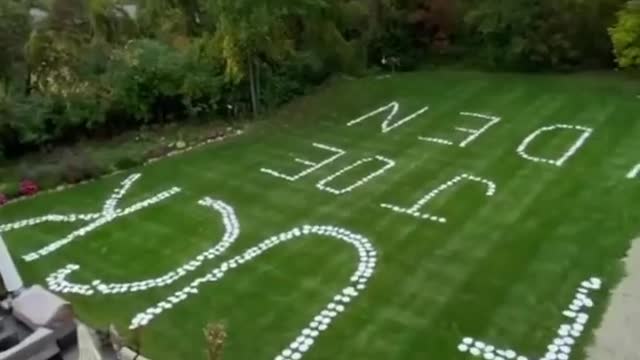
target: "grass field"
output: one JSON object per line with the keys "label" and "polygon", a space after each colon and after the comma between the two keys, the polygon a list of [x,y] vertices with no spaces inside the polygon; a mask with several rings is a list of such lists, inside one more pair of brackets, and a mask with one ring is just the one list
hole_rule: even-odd
{"label": "grass field", "polygon": [[[3,233],[28,282],[44,283],[48,275],[72,263],[81,266],[66,280],[87,285],[97,278],[106,282],[130,282],[165,275],[217,244],[226,232],[219,211],[197,204],[206,197],[223,201],[235,210],[241,233],[222,255],[203,263],[168,285],[131,293],[63,295],[73,301],[82,320],[103,328],[112,321],[125,330],[135,315],[155,305],[228,260],[274,235],[305,225],[333,225],[366,237],[377,251],[377,263],[368,284],[315,340],[304,359],[439,360],[471,359],[471,355],[459,353],[457,346],[466,335],[539,359],[565,319],[562,314],[582,281],[596,275],[604,280],[604,290],[594,293],[590,319],[570,358],[580,360],[607,304],[608,292],[622,276],[620,260],[640,231],[640,180],[625,177],[640,160],[640,123],[638,119],[640,83],[609,75],[523,75],[441,71],[404,74],[385,79],[344,80],[287,107],[267,121],[256,124],[247,134],[134,170],[142,174],[118,204],[119,210],[176,186],[183,190],[147,208],[117,219],[32,262],[20,258],[64,237],[89,222],[49,223]],[[224,359],[254,360],[275,358],[348,282],[359,263],[356,249],[330,236],[309,235],[283,243],[231,270],[218,282],[201,284],[198,292],[152,320],[144,331],[144,353],[157,360],[204,359],[203,327],[210,321],[224,321],[229,334]],[[48,214],[99,213],[106,198],[131,174],[118,174],[71,190],[41,196],[0,209],[0,224]],[[589,139],[561,166],[527,160],[517,153],[518,146],[535,130],[556,124],[578,125],[594,129]],[[574,144],[581,132],[562,130],[544,132],[525,149],[532,156],[557,159]],[[437,194],[418,211],[447,219],[445,224],[389,210],[382,203],[407,208],[444,183],[464,173],[492,181],[497,186],[494,196],[487,196],[487,185],[465,179]],[[346,123],[393,101],[400,103],[396,121],[429,105],[429,110],[385,133],[380,132],[386,113],[348,127]],[[338,195],[316,187],[322,180],[361,159],[373,159],[325,184],[336,189],[347,187],[385,165],[375,155],[394,161],[396,165],[349,192]],[[344,150],[343,156],[292,182],[263,172],[263,167],[291,176],[335,154],[312,144],[317,143]],[[486,114],[502,119],[463,148],[456,145],[470,136],[455,127],[481,128],[488,120],[459,115],[463,112]],[[421,141],[417,137],[437,137],[450,140],[454,145]]]}

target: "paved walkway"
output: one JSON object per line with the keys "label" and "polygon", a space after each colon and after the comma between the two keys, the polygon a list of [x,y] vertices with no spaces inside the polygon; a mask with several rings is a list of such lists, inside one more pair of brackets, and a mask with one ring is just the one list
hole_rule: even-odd
{"label": "paved walkway", "polygon": [[633,244],[626,260],[626,266],[627,276],[614,291],[610,305],[606,312],[600,328],[596,331],[594,344],[588,350],[588,360],[640,360],[640,239],[636,239]]}

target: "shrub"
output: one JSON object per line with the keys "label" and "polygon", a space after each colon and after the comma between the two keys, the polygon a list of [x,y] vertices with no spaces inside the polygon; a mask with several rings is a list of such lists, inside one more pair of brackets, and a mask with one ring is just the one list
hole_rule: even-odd
{"label": "shrub", "polygon": [[8,201],[8,197],[5,194],[1,193],[0,194],[0,206],[1,206],[5,205]]}
{"label": "shrub", "polygon": [[8,182],[6,183],[0,184],[0,192],[4,194],[8,200],[20,197],[21,196],[19,183],[17,182]]}
{"label": "shrub", "polygon": [[502,1],[497,0],[479,0],[465,5],[467,9],[464,18],[466,29],[464,40],[469,49],[468,55],[482,60],[485,65],[501,68],[506,67],[521,70],[565,70],[585,66],[598,66],[609,65],[611,61],[611,45],[606,36],[606,30],[620,6],[625,0],[558,1],[546,0],[541,1],[519,0]]}
{"label": "shrub", "polygon": [[221,76],[216,76],[207,69],[202,67],[192,66],[190,71],[185,75],[181,89],[182,99],[182,103],[190,117],[194,118],[204,114],[210,113],[216,110],[217,105],[222,97],[222,92],[223,80]]}
{"label": "shrub", "polygon": [[181,91],[183,98],[183,103],[188,113],[192,117],[196,117],[206,113],[215,111],[218,104],[223,95],[222,92],[224,84],[223,70],[222,66],[218,62],[215,54],[211,54],[207,49],[202,49],[207,45],[206,38],[194,43],[188,50],[186,57],[183,82],[181,87]]}
{"label": "shrub", "polygon": [[41,189],[49,189],[58,186],[62,181],[62,171],[58,162],[42,162],[40,163],[28,163],[19,167],[19,174],[21,179],[30,179],[38,183]]}
{"label": "shrub", "polygon": [[115,106],[130,112],[133,117],[141,122],[149,122],[155,118],[161,120],[169,113],[180,112],[176,105],[181,106],[180,98],[186,67],[186,59],[181,53],[157,41],[149,40],[137,40],[129,43],[125,49],[118,53],[116,60],[112,63],[108,80],[112,86],[113,101]]}
{"label": "shrub", "polygon": [[171,151],[170,147],[169,147],[165,145],[160,145],[155,147],[154,147],[146,151],[143,156],[145,160],[152,159],[160,158],[165,156],[166,155]]}
{"label": "shrub", "polygon": [[200,41],[184,52],[154,40],[137,40],[129,43],[123,50],[119,51],[109,66],[109,71],[103,78],[109,85],[114,108],[127,113],[139,123],[162,121],[187,115],[194,117],[213,111],[221,98],[224,83],[221,70],[213,60],[203,58],[198,49]]}
{"label": "shrub", "polygon": [[30,150],[35,150],[46,144],[64,141],[69,142],[76,140],[88,130],[101,126],[106,122],[107,101],[101,91],[95,88],[87,86],[82,93],[74,93],[66,95],[38,94],[27,96],[15,94],[0,97],[0,152],[9,158],[16,157]]}
{"label": "shrub", "polygon": [[0,149],[6,157],[11,158],[23,154],[25,150],[34,149],[49,140],[53,137],[50,127],[49,120],[51,114],[52,102],[48,99],[44,97],[35,95],[27,97],[20,95],[11,94],[11,95],[0,97]]}
{"label": "shrub", "polygon": [[59,161],[61,169],[63,182],[74,184],[86,180],[95,178],[106,173],[107,169],[99,165],[85,153],[77,153],[70,151],[65,151]]}
{"label": "shrub", "polygon": [[415,45],[410,29],[404,22],[396,18],[391,18],[385,29],[377,33],[370,43],[368,57],[369,63],[385,67],[390,69],[389,64],[382,64],[382,58],[397,58],[397,70],[404,71],[414,70],[425,58],[425,53],[423,49]]}
{"label": "shrub", "polygon": [[330,73],[323,65],[322,60],[311,52],[300,52],[295,54],[284,64],[277,66],[273,65],[261,64],[260,68],[261,80],[261,102],[268,107],[273,107],[285,103],[298,96],[305,94],[310,87],[317,85],[326,80]]}
{"label": "shrub", "polygon": [[618,16],[618,20],[615,26],[609,29],[610,36],[614,45],[614,50],[619,66],[623,68],[637,67],[640,66],[640,6],[631,2],[627,7],[619,12]]}
{"label": "shrub", "polygon": [[118,170],[127,170],[135,167],[138,166],[144,162],[140,159],[135,158],[131,156],[125,156],[125,157],[118,159],[115,164],[115,168]]}
{"label": "shrub", "polygon": [[21,179],[28,179],[37,183],[40,189],[44,189],[53,188],[64,183],[69,183],[71,184],[97,177],[107,172],[105,168],[99,165],[90,158],[87,154],[81,153],[77,153],[67,149],[60,152],[53,160],[46,163],[38,164],[29,164],[21,166],[19,170]]}
{"label": "shrub", "polygon": [[106,118],[109,105],[101,90],[88,86],[85,92],[73,94],[63,97],[57,99],[62,114],[58,118],[58,123],[57,132],[58,137],[66,137],[74,139],[82,132],[100,127],[106,122]]}
{"label": "shrub", "polygon": [[20,182],[20,193],[24,196],[30,196],[34,195],[39,191],[39,187],[37,183],[35,181],[26,179]]}

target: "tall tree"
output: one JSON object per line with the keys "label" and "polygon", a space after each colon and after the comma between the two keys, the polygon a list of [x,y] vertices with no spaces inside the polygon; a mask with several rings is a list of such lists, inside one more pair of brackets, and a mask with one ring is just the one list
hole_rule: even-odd
{"label": "tall tree", "polygon": [[255,116],[259,111],[258,86],[258,64],[260,59],[281,60],[293,51],[293,37],[289,30],[286,20],[289,16],[305,11],[305,6],[312,6],[321,4],[321,0],[308,0],[297,2],[285,0],[209,0],[209,13],[214,14],[216,28],[215,39],[225,63],[227,78],[237,82],[248,76],[253,112]]}
{"label": "tall tree", "polygon": [[121,6],[117,0],[88,0],[87,9],[87,16],[90,24],[92,37],[94,41],[115,42],[124,39],[127,35],[131,35],[135,30],[135,23],[125,9]]}
{"label": "tall tree", "polygon": [[24,47],[29,37],[30,30],[30,19],[27,8],[20,1],[10,0],[0,1],[0,80],[5,89],[9,87],[9,83],[16,72],[16,70],[25,65],[24,52]]}
{"label": "tall tree", "polygon": [[88,5],[86,0],[51,0],[50,6],[49,25],[52,30],[64,33],[86,33],[89,23],[87,16],[87,7]]}
{"label": "tall tree", "polygon": [[139,22],[141,26],[147,33],[154,34],[161,37],[169,37],[173,35],[184,36],[195,35],[200,27],[203,15],[201,11],[200,1],[196,0],[138,0],[139,10]]}

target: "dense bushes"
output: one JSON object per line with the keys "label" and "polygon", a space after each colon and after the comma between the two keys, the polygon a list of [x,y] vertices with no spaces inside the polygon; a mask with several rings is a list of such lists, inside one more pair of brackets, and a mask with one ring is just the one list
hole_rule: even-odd
{"label": "dense bushes", "polygon": [[424,62],[426,53],[424,48],[420,46],[416,46],[416,40],[412,38],[412,33],[410,28],[406,22],[401,20],[401,16],[397,13],[392,17],[387,18],[380,30],[376,32],[369,45],[369,62],[378,66],[388,67],[382,63],[383,59],[397,59],[397,69],[406,71],[415,69],[420,63]]}
{"label": "dense bushes", "polygon": [[27,39],[30,31],[29,18],[24,5],[20,2],[8,1],[0,1],[0,48],[2,52],[0,56],[0,87],[5,88],[9,81],[13,79],[16,68],[21,66],[24,62],[23,46]]}
{"label": "dense bushes", "polygon": [[615,14],[624,4],[626,0],[595,0],[591,1],[569,0],[406,0],[386,1],[380,0],[383,16],[378,19],[378,29],[372,37],[369,47],[370,62],[379,64],[381,57],[396,57],[399,69],[410,69],[421,63],[452,61],[486,67],[529,71],[570,70],[574,69],[611,67],[613,63],[612,45],[606,29],[615,21]]}
{"label": "dense bushes", "polygon": [[199,62],[190,57],[189,51],[181,51],[154,40],[131,41],[121,50],[115,52],[101,73],[92,73],[90,82],[80,90],[63,93],[41,92],[27,96],[18,92],[0,96],[0,150],[5,156],[12,157],[48,144],[76,141],[81,137],[104,133],[109,134],[138,127],[143,124],[181,119],[187,117],[195,117],[220,110],[225,85],[220,70],[210,64]]}
{"label": "dense bushes", "polygon": [[[133,16],[117,0],[50,0],[49,17],[37,22],[29,22],[29,10],[23,1],[9,0],[0,3],[0,44],[5,51],[0,56],[0,157],[16,157],[28,151],[62,143],[69,143],[85,137],[108,136],[145,125],[211,116],[230,119],[275,106],[302,94],[334,73],[364,74],[370,69],[411,70],[426,62],[454,61],[495,68],[525,70],[569,70],[590,67],[614,66],[609,26],[620,67],[640,65],[640,11],[631,6],[620,12],[618,23],[614,26],[615,16],[626,0],[341,0],[184,0],[128,1],[139,6]],[[132,165],[123,161],[121,168]]]}
{"label": "dense bushes", "polygon": [[20,156],[24,151],[37,149],[43,145],[65,141],[72,141],[86,133],[98,124],[102,124],[105,113],[99,99],[89,95],[74,95],[66,97],[51,95],[53,96],[11,94],[0,97],[0,148],[6,157]]}
{"label": "dense bushes", "polygon": [[464,33],[461,40],[472,50],[476,49],[481,56],[478,60],[485,64],[496,67],[507,67],[525,70],[565,70],[579,67],[610,66],[612,62],[611,44],[606,31],[624,0],[595,0],[586,2],[574,0],[551,1],[513,0],[509,1],[489,0],[483,0],[465,4]]}
{"label": "dense bushes", "polygon": [[59,152],[55,157],[54,161],[47,163],[23,165],[19,170],[19,178],[25,181],[36,181],[43,188],[50,188],[62,183],[73,184],[100,176],[111,170],[99,164],[86,153],[77,151],[72,151],[67,149]]}
{"label": "dense bushes", "polygon": [[[0,96],[0,151],[7,157],[13,157],[48,144],[73,142],[83,137],[118,133],[127,129],[133,129],[145,124],[169,122],[208,115],[227,117],[239,116],[248,112],[250,108],[246,81],[234,82],[224,78],[221,60],[203,51],[204,41],[194,41],[181,48],[173,47],[154,39],[130,40],[123,48],[114,50],[102,66],[95,66],[93,57],[78,65],[79,70],[71,76],[83,84],[72,91],[61,92],[41,90],[29,96],[16,92]],[[273,107],[304,93],[308,87],[319,83],[330,74],[326,67],[310,53],[301,53],[293,57],[285,65],[275,66],[265,62],[261,64],[262,88],[261,104],[267,107]]]}
{"label": "dense bushes", "polygon": [[636,2],[632,2],[624,9],[619,12],[617,23],[610,30],[611,35],[618,63],[623,68],[629,68],[634,67],[636,68],[640,66],[640,3]]}
{"label": "dense bushes", "polygon": [[105,78],[111,90],[112,106],[120,112],[128,113],[137,121],[147,123],[151,121],[164,121],[171,116],[184,116],[185,112],[194,115],[207,111],[213,111],[220,98],[223,84],[218,70],[190,58],[188,52],[177,50],[157,41],[149,40],[137,40],[131,42],[121,51],[117,52]]}
{"label": "dense bushes", "polygon": [[0,149],[6,156],[15,156],[20,154],[23,149],[32,149],[54,137],[55,125],[51,123],[54,119],[52,112],[54,107],[53,103],[50,99],[39,96],[32,96],[28,97],[20,95],[10,94],[6,94],[0,97]]}

